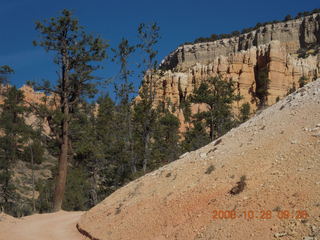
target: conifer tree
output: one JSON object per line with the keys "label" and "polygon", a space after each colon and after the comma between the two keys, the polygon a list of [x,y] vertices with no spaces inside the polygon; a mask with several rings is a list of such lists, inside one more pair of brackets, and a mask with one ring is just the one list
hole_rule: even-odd
{"label": "conifer tree", "polygon": [[160,166],[168,163],[176,159],[179,155],[181,153],[179,141],[180,137],[179,136],[179,131],[180,123],[178,118],[166,109],[159,114],[155,125],[154,136],[154,140],[152,144],[152,149],[153,169]]}
{"label": "conifer tree", "polygon": [[240,114],[239,119],[240,123],[242,123],[246,121],[250,118],[250,105],[249,103],[245,103],[241,105],[240,110]]}
{"label": "conifer tree", "polygon": [[4,66],[0,66],[0,85],[4,85],[8,84],[8,75],[14,73],[14,70],[10,67],[7,65],[2,65]]}
{"label": "conifer tree", "polygon": [[[96,114],[97,108],[96,104],[90,104],[83,100],[80,105],[78,105],[70,125],[70,137],[72,144],[73,159],[70,159],[71,167],[70,177],[68,173],[68,179],[66,187],[66,195],[65,193],[66,202],[63,203],[63,207],[70,210],[70,208],[76,208],[84,210],[97,204],[98,202],[98,190],[97,181],[99,170],[99,164],[103,164],[102,143],[98,141],[96,129]],[[82,192],[85,193],[81,195],[74,192]],[[85,181],[85,186],[82,182]]]}
{"label": "conifer tree", "polygon": [[23,156],[22,150],[26,144],[27,144],[32,133],[32,128],[25,123],[24,117],[27,111],[23,103],[24,96],[22,91],[16,89],[16,87],[11,87],[6,91],[4,103],[0,105],[1,110],[0,119],[0,133],[1,131],[0,140],[0,207],[6,211],[13,211],[14,207],[13,206],[16,200],[16,194],[14,190],[14,185],[11,179],[13,164]]}
{"label": "conifer tree", "polygon": [[143,158],[142,165],[143,171],[146,172],[148,164],[151,154],[151,146],[150,145],[152,137],[152,131],[153,131],[156,118],[156,111],[153,107],[156,92],[157,82],[154,74],[157,70],[157,64],[156,57],[158,52],[155,49],[155,45],[157,44],[160,37],[159,33],[159,29],[160,29],[156,23],[151,24],[140,24],[138,28],[138,35],[140,40],[140,44],[138,46],[144,54],[143,62],[142,65],[146,68],[142,71],[144,78],[140,90],[139,95],[141,99],[136,104],[134,107],[135,115],[136,131],[136,135],[140,137],[143,146],[142,154]]}
{"label": "conifer tree", "polygon": [[193,151],[209,143],[210,141],[210,137],[206,130],[206,127],[204,123],[200,120],[194,119],[192,122],[192,127],[186,129],[188,130],[184,133],[184,139],[181,144],[182,146],[183,151],[188,152]]}
{"label": "conifer tree", "polygon": [[7,75],[14,73],[14,70],[12,68],[7,65],[2,65],[4,66],[0,66],[0,96],[4,94],[5,87],[9,82],[9,76]]}
{"label": "conifer tree", "polygon": [[[118,188],[132,179],[132,174],[134,174],[131,169],[132,163],[131,149],[126,148],[128,147],[126,140],[129,134],[125,131],[128,126],[125,126],[126,122],[123,114],[125,113],[120,105],[116,105],[109,96],[107,96],[99,99],[99,109],[96,121],[96,129],[98,140],[102,146],[103,164],[99,166],[99,174],[101,183],[99,191],[100,199],[110,194]],[[135,150],[133,154],[136,154]]]}
{"label": "conifer tree", "polygon": [[141,162],[143,172],[146,172],[151,155],[151,142],[153,131],[155,127],[157,116],[157,111],[153,107],[151,101],[143,95],[141,95],[141,100],[134,105],[133,123],[134,129],[134,144],[135,154]]}
{"label": "conifer tree", "polygon": [[235,122],[234,117],[232,111],[232,106],[233,102],[238,100],[241,96],[235,93],[236,89],[232,80],[224,80],[219,76],[213,78],[209,78],[206,82],[201,83],[199,87],[195,89],[194,93],[190,97],[191,102],[201,104],[205,104],[207,109],[201,112],[195,114],[194,118],[200,121],[204,121],[209,129],[210,140],[213,140],[221,136],[234,126]]}
{"label": "conifer tree", "polygon": [[258,108],[261,108],[265,106],[268,98],[269,93],[270,95],[269,90],[270,80],[268,76],[268,72],[265,68],[264,70],[260,71],[257,78],[256,83],[256,88],[255,95],[258,99]]}
{"label": "conifer tree", "polygon": [[126,156],[127,154],[127,159],[130,163],[132,174],[136,173],[137,169],[136,164],[136,159],[134,155],[133,149],[132,116],[132,94],[135,92],[133,83],[130,79],[133,73],[129,68],[129,59],[135,51],[135,46],[130,45],[127,39],[122,39],[117,49],[113,49],[115,55],[113,60],[120,64],[120,70],[119,75],[115,84],[115,90],[118,101],[117,115],[121,123],[122,123],[119,129],[118,136],[123,138],[122,140],[124,143],[124,147],[123,151]]}
{"label": "conifer tree", "polygon": [[96,78],[91,74],[100,67],[95,62],[103,60],[106,56],[106,50],[107,45],[101,38],[90,35],[84,32],[82,26],[80,26],[77,19],[73,17],[71,12],[67,10],[62,10],[62,16],[55,18],[51,18],[50,20],[36,23],[36,29],[41,33],[39,41],[35,41],[34,45],[43,47],[48,52],[55,53],[54,62],[58,67],[59,76],[55,84],[45,80],[42,84],[33,84],[37,90],[42,90],[51,95],[52,101],[48,104],[48,99],[44,101],[47,105],[38,106],[34,106],[34,108],[40,116],[45,118],[49,124],[52,132],[54,134],[59,146],[58,174],[55,188],[53,210],[57,211],[61,209],[65,188],[67,174],[68,160],[71,149],[70,132],[70,124],[74,111],[79,103],[81,98],[85,96],[93,96],[95,93],[95,87],[92,81]]}

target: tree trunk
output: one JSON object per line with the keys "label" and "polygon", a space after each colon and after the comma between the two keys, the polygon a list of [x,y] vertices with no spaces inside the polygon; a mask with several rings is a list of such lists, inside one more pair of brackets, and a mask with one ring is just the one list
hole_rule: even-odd
{"label": "tree trunk", "polygon": [[91,187],[90,192],[91,202],[92,206],[93,206],[97,205],[98,201],[97,186],[97,178],[98,180],[97,171],[95,167],[94,167],[92,175],[90,181],[91,179]]}
{"label": "tree trunk", "polygon": [[212,106],[210,112],[211,110],[211,115],[210,130],[210,138],[212,142],[214,139],[214,121],[212,111],[213,111],[213,107]]}
{"label": "tree trunk", "polygon": [[134,175],[135,174],[137,170],[136,167],[136,162],[134,154],[133,144],[132,135],[132,125],[131,114],[131,110],[129,107],[128,112],[127,120],[128,130],[128,146],[129,144],[128,150],[130,151],[131,167],[131,171]]}
{"label": "tree trunk", "polygon": [[62,142],[60,146],[60,152],[58,166],[58,175],[56,180],[56,184],[55,188],[54,197],[53,211],[55,212],[61,210],[63,200],[64,196],[66,181],[67,176],[68,158],[68,154],[69,142],[68,131],[69,125],[68,120],[66,117],[63,121],[62,140]]}
{"label": "tree trunk", "polygon": [[150,156],[149,145],[150,135],[151,134],[147,133],[145,138],[144,147],[144,153],[143,168],[144,173],[146,172],[147,168],[148,161]]}
{"label": "tree trunk", "polygon": [[37,212],[36,211],[35,202],[35,183],[34,168],[34,160],[32,147],[31,143],[29,143],[31,158],[32,174],[32,197],[33,213]]}
{"label": "tree trunk", "polygon": [[62,71],[62,79],[61,84],[62,92],[60,101],[61,105],[61,111],[63,114],[63,118],[61,124],[62,130],[61,132],[60,151],[58,166],[58,172],[55,189],[54,196],[53,211],[55,212],[61,210],[64,196],[66,182],[67,174],[68,161],[69,145],[69,113],[68,90],[68,63],[66,55],[66,51],[62,51],[63,60]]}

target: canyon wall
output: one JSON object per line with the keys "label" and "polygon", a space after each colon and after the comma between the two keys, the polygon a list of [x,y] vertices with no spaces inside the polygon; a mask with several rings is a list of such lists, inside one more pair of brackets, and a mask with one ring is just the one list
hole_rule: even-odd
{"label": "canyon wall", "polygon": [[[156,103],[170,101],[174,106],[178,107],[182,100],[188,96],[201,82],[211,77],[219,75],[226,79],[232,79],[237,83],[239,93],[244,96],[243,100],[239,103],[250,102],[254,110],[256,106],[254,97],[255,85],[258,74],[262,71],[267,71],[270,81],[270,85],[268,100],[269,105],[275,103],[276,99],[285,96],[290,88],[294,85],[298,87],[298,80],[303,76],[307,78],[309,82],[320,76],[320,14],[314,14],[309,16],[280,23],[266,25],[251,32],[227,39],[223,39],[212,42],[201,43],[184,45],[179,47],[165,58],[162,62],[160,66],[162,70],[161,74],[151,76],[157,83],[157,92]],[[183,122],[183,115],[181,111],[177,111],[177,114]],[[197,107],[193,105],[193,111],[197,111]]]}
{"label": "canyon wall", "polygon": [[267,44],[274,40],[278,40],[287,53],[291,54],[295,53],[302,48],[306,48],[315,43],[320,43],[320,15],[318,13],[309,16],[275,24],[268,24],[248,33],[235,37],[210,42],[184,45],[179,47],[171,53],[162,61],[161,66],[165,69],[185,69],[194,65],[195,63],[208,64],[212,62],[217,58],[221,56],[226,56],[250,49],[258,46]]}

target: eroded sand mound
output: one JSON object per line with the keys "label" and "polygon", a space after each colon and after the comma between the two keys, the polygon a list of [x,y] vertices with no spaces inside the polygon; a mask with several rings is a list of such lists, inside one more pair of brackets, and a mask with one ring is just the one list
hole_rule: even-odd
{"label": "eroded sand mound", "polygon": [[[178,160],[123,187],[81,217],[78,226],[99,240],[149,240],[176,239],[180,240],[197,239],[271,239],[275,238],[288,239],[314,239],[319,238],[320,186],[320,80],[308,85],[269,108],[216,141],[196,151],[184,155]],[[239,182],[242,176],[246,176],[244,190],[238,194],[231,194],[231,188],[236,193],[237,188],[241,189]],[[214,210],[221,211],[220,216],[229,219],[213,219]],[[233,220],[226,210],[235,212],[237,217]]]}

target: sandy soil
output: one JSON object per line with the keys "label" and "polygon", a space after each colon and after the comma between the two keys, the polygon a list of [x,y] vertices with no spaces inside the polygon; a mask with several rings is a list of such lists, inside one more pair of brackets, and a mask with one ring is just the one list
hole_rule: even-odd
{"label": "sandy soil", "polygon": [[[311,240],[320,239],[320,84],[319,80],[308,85],[275,104],[221,138],[196,151],[185,154],[178,160],[142,177],[120,189],[82,216],[78,225],[96,239],[105,240],[166,240],[253,239],[267,240],[272,239],[304,239]],[[244,191],[234,195],[230,193],[242,176],[246,176]],[[227,211],[235,211],[236,218],[227,217]],[[213,219],[214,211],[220,212],[222,217]],[[248,218],[248,214],[253,214],[252,218]],[[303,217],[304,212],[309,216]]]}
{"label": "sandy soil", "polygon": [[87,239],[79,233],[76,227],[76,224],[83,212],[67,212],[61,211],[57,213],[45,214],[37,214],[30,216],[18,219],[3,215],[0,215],[0,240],[82,240]]}

